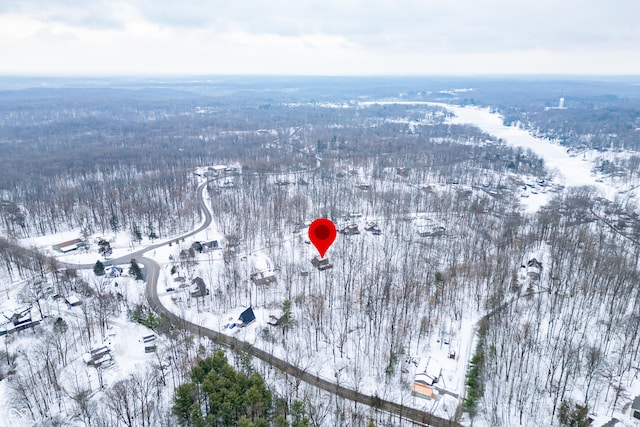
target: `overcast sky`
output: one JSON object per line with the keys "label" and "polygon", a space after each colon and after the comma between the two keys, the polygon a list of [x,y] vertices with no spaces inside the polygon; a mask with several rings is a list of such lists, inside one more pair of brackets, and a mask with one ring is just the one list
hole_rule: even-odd
{"label": "overcast sky", "polygon": [[317,75],[427,74],[640,74],[640,0],[269,0],[129,0],[0,0],[0,74],[219,74],[294,74]]}

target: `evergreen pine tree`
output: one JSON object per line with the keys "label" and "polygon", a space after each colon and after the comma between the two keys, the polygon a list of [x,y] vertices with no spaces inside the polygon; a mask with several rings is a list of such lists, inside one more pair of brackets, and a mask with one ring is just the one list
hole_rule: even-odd
{"label": "evergreen pine tree", "polygon": [[140,243],[142,240],[142,234],[139,228],[136,224],[133,224],[132,227],[132,235],[135,242]]}
{"label": "evergreen pine tree", "polygon": [[93,268],[93,271],[96,276],[103,276],[105,273],[105,268],[103,263],[99,260],[97,260]]}
{"label": "evergreen pine tree", "polygon": [[140,268],[135,259],[131,259],[131,264],[129,270],[129,275],[133,276],[136,280],[141,280],[143,279],[142,272]]}

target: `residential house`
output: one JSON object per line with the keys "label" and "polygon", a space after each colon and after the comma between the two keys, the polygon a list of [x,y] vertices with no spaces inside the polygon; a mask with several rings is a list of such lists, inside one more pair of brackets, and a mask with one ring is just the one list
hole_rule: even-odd
{"label": "residential house", "polygon": [[239,175],[239,171],[237,167],[231,166],[226,166],[224,169],[224,176],[235,176]]}
{"label": "residential house", "polygon": [[446,232],[446,228],[442,226],[438,226],[434,227],[422,227],[418,229],[418,235],[421,237],[439,237],[443,236]]}
{"label": "residential house", "polygon": [[207,177],[214,178],[235,176],[239,175],[238,168],[231,166],[216,165],[218,166],[209,166],[204,174]]}
{"label": "residential house", "polygon": [[100,346],[90,350],[90,351],[82,355],[83,360],[87,365],[91,365],[97,367],[112,363],[113,361],[110,348],[106,346]]}
{"label": "residential house", "polygon": [[219,249],[219,243],[217,240],[214,240],[206,242],[201,242],[201,243],[203,250],[203,251],[210,250]]}
{"label": "residential house", "polygon": [[330,269],[334,266],[330,263],[328,258],[320,258],[316,255],[311,261],[312,265],[318,269],[319,271],[323,271],[329,269]]}
{"label": "residential house", "polygon": [[408,176],[409,170],[407,167],[397,167],[396,170],[397,175],[400,176],[404,177]]}
{"label": "residential house", "polygon": [[250,278],[253,283],[257,285],[266,285],[277,282],[277,280],[274,272],[270,270],[258,272],[251,274]]}
{"label": "residential house", "polygon": [[214,240],[210,241],[201,241],[203,242],[198,241],[194,242],[191,247],[196,251],[199,253],[205,253],[211,250],[215,249],[219,249],[219,245],[217,240]]}
{"label": "residential house", "polygon": [[249,307],[239,315],[239,327],[243,327],[247,326],[252,323],[256,320],[256,317],[251,307]]}
{"label": "residential house", "polygon": [[0,336],[9,334],[23,330],[28,329],[40,324],[41,319],[37,312],[34,319],[31,312],[32,306],[30,305],[8,313],[3,313],[3,315],[8,321],[3,324],[0,328]]}
{"label": "residential house", "polygon": [[52,245],[52,249],[61,253],[67,253],[75,250],[78,249],[83,241],[79,238],[78,238],[76,239],[75,239],[60,243]]}
{"label": "residential house", "polygon": [[142,336],[140,340],[138,341],[143,344],[145,353],[151,353],[156,351],[156,342],[157,338],[155,334],[150,334],[148,335]]}
{"label": "residential house", "polygon": [[340,233],[347,235],[353,235],[360,234],[360,232],[358,228],[358,225],[354,223],[347,225],[340,230]]}
{"label": "residential house", "polygon": [[65,298],[66,303],[69,307],[73,307],[78,306],[82,304],[82,300],[76,295],[72,294]]}
{"label": "residential house", "polygon": [[436,384],[442,375],[442,365],[432,357],[420,359],[416,369],[416,373],[414,378],[414,382],[412,386],[412,395],[418,397],[429,399],[434,398],[436,393],[434,393],[434,384]]}
{"label": "residential house", "polygon": [[630,414],[633,418],[640,419],[640,396],[636,396],[631,406],[631,410]]}
{"label": "residential house", "polygon": [[539,279],[541,273],[542,267],[542,263],[537,260],[536,258],[531,258],[527,263],[527,274],[530,278],[535,280]]}
{"label": "residential house", "polygon": [[123,270],[121,267],[116,266],[107,266],[105,269],[105,276],[110,278],[114,278],[122,276]]}
{"label": "residential house", "polygon": [[365,226],[365,231],[369,231],[370,232],[374,235],[380,235],[381,233],[381,231],[377,223],[373,222],[368,222]]}
{"label": "residential house", "polygon": [[219,176],[224,170],[224,166],[212,167],[211,166],[206,169],[208,170],[204,172],[205,177],[215,178]]}

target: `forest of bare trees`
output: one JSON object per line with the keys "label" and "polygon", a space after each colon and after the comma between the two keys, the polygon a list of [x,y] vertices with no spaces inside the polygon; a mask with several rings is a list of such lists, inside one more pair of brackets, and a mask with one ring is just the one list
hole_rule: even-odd
{"label": "forest of bare trees", "polygon": [[[59,413],[48,425],[62,425],[71,421],[90,426],[150,426],[175,424],[171,409],[174,390],[191,380],[192,364],[210,355],[219,346],[171,326],[163,318],[155,318],[144,301],[129,301],[100,276],[77,271],[20,245],[20,239],[74,230],[88,234],[135,230],[147,237],[170,238],[193,229],[199,221],[195,168],[210,165],[239,165],[227,188],[220,179],[210,180],[207,190],[216,228],[226,237],[223,267],[204,276],[212,290],[195,309],[220,313],[242,306],[266,307],[276,311],[287,305],[292,320],[283,329],[261,328],[256,345],[270,352],[284,354],[288,363],[313,369],[312,360],[321,353],[331,365],[345,364],[334,379],[359,391],[374,379],[383,399],[399,388],[409,389],[408,358],[432,338],[446,332],[454,335],[473,320],[477,338],[474,402],[462,401],[452,420],[463,411],[499,426],[564,423],[571,407],[619,409],[637,378],[640,344],[637,326],[640,296],[637,285],[640,230],[636,206],[627,200],[604,201],[590,188],[573,188],[557,194],[535,214],[525,214],[516,195],[526,180],[552,179],[542,160],[531,153],[508,146],[472,126],[449,125],[443,108],[416,104],[345,105],[338,107],[287,95],[204,96],[178,90],[172,93],[60,89],[13,94],[0,102],[0,230],[0,267],[9,282],[21,285],[20,302],[34,305],[44,318],[35,331],[5,336],[5,351],[0,350],[0,374],[8,382],[13,403],[38,421]],[[98,386],[75,368],[74,361],[98,340],[106,338],[116,321],[128,317],[149,326],[166,340],[147,369],[106,384],[97,369]],[[256,371],[277,385],[277,397],[285,402],[305,401],[310,424],[320,426],[332,421],[366,425],[372,417],[383,426],[397,422],[341,399],[324,399],[322,393],[255,363]],[[334,268],[321,272],[312,268],[310,246],[305,243],[304,226],[315,217],[329,217],[340,227],[364,217],[375,219],[382,234],[341,235],[328,253]],[[278,283],[271,288],[254,286],[246,256],[259,250],[274,262]],[[545,137],[561,138],[550,115],[567,111],[540,111],[527,117]],[[55,295],[68,296],[73,292],[85,300],[73,317],[56,308]],[[416,219],[427,218],[447,230],[437,237],[421,237],[416,230]],[[607,138],[627,139],[630,116],[620,114],[607,132]],[[192,254],[171,262],[186,271],[209,268]],[[561,130],[580,141],[593,130],[577,127],[567,118]],[[542,273],[534,279],[523,266],[532,256],[542,257]],[[634,171],[637,155],[614,160],[625,170]],[[247,363],[238,357],[231,360],[241,370]]]}

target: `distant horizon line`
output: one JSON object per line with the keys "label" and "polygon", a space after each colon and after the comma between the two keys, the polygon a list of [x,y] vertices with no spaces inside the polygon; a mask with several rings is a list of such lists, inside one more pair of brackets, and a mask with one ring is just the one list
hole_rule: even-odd
{"label": "distant horizon line", "polygon": [[619,79],[640,78],[640,74],[596,74],[574,73],[511,73],[503,74],[493,73],[461,74],[457,73],[445,74],[419,74],[415,73],[401,74],[307,74],[243,73],[195,73],[191,74],[183,73],[169,73],[163,74],[141,73],[78,74],[66,73],[6,73],[0,71],[0,79],[193,79],[216,78],[458,78],[462,79],[469,78],[529,78],[542,79],[567,78],[583,80],[609,78]]}

